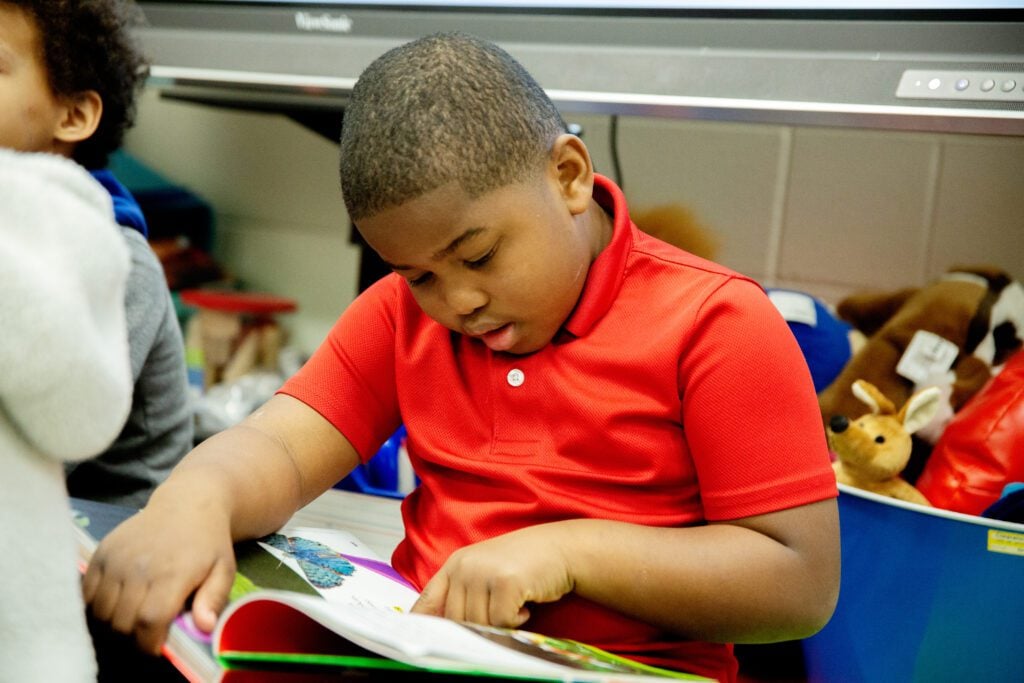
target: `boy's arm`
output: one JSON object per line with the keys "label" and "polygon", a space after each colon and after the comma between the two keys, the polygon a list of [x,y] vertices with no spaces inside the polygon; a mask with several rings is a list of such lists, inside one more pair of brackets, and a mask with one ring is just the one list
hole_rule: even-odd
{"label": "boy's arm", "polygon": [[233,541],[269,534],[285,523],[293,513],[346,475],[359,461],[355,449],[326,419],[296,399],[278,394],[240,424],[207,439],[183,459],[170,476],[154,493],[144,509],[111,532],[98,546],[82,583],[85,598],[97,618],[109,622],[116,631],[134,634],[143,649],[157,654],[165,639],[171,622],[193,592],[192,615],[199,627],[210,631],[226,601],[234,576]]}
{"label": "boy's arm", "polygon": [[582,519],[551,523],[523,529],[456,551],[428,584],[414,610],[502,626],[519,626],[527,619],[529,602],[551,602],[570,592],[641,620],[695,639],[723,642],[768,642],[806,637],[820,629],[832,614],[838,595],[839,573],[838,513],[834,498],[763,515],[691,528],[657,528],[604,520]]}

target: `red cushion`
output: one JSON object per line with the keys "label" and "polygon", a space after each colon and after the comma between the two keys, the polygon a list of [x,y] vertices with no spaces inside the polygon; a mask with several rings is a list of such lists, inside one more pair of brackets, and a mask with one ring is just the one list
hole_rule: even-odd
{"label": "red cushion", "polygon": [[999,373],[954,416],[941,435],[916,485],[934,506],[949,510],[978,515],[999,497],[1006,483],[1024,480],[1024,352],[1017,352]]}

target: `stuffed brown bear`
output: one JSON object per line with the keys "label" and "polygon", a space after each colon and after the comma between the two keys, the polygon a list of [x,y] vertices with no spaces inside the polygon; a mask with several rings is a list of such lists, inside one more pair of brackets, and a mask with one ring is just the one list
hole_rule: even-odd
{"label": "stuffed brown bear", "polygon": [[888,293],[868,293],[851,296],[837,304],[837,315],[867,335],[867,341],[854,355],[832,383],[819,394],[819,404],[826,424],[835,415],[856,415],[863,407],[851,391],[854,380],[867,380],[896,405],[902,405],[920,388],[935,386],[943,393],[938,417],[918,435],[929,443],[934,443],[949,420],[1002,366],[1022,345],[1024,334],[1024,288],[1004,271],[989,267],[956,268],[925,287],[904,289]]}

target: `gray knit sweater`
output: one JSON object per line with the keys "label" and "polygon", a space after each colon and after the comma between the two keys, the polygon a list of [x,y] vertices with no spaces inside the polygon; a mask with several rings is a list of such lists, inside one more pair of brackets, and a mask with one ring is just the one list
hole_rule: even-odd
{"label": "gray knit sweater", "polygon": [[131,411],[126,425],[112,446],[98,458],[67,465],[67,484],[70,496],[137,507],[144,506],[154,488],[166,478],[170,471],[193,445],[193,416],[189,396],[182,336],[161,264],[143,236],[134,229],[122,227],[122,232],[131,256],[131,265],[125,301],[132,373],[134,387]]}

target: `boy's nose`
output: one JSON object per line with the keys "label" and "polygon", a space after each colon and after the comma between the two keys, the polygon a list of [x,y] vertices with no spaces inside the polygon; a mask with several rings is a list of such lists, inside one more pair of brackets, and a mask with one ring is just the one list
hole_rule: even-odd
{"label": "boy's nose", "polygon": [[447,304],[454,313],[460,316],[468,316],[484,306],[487,302],[487,296],[482,290],[468,285],[455,285],[447,288],[445,294],[445,299]]}

